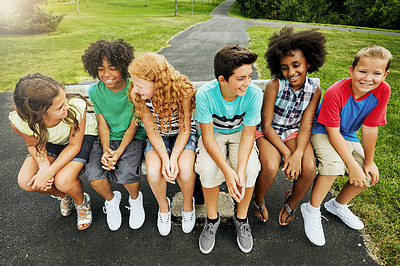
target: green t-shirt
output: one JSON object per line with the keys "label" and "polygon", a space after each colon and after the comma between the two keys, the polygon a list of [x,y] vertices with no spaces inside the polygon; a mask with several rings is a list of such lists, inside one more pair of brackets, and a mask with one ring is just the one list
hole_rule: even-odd
{"label": "green t-shirt", "polygon": [[[127,85],[119,92],[115,93],[108,89],[105,84],[101,81],[91,86],[88,91],[90,100],[93,104],[95,114],[102,114],[108,124],[110,131],[110,140],[122,140],[126,130],[129,126],[133,116],[133,105],[129,101],[127,93],[129,87],[130,79],[126,80]],[[146,135],[145,129],[139,125],[135,138],[145,141]]]}

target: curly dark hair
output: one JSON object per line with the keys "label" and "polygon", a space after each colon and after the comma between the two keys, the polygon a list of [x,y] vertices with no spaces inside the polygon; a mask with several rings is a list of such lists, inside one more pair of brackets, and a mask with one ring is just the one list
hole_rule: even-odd
{"label": "curly dark hair", "polygon": [[122,77],[125,79],[129,76],[128,67],[131,62],[134,58],[134,48],[127,42],[122,39],[118,39],[117,41],[113,41],[99,40],[89,46],[85,51],[81,59],[83,63],[85,69],[89,74],[89,75],[95,79],[98,78],[98,67],[102,65],[103,59],[106,58],[109,64],[120,69]]}
{"label": "curly dark hair", "polygon": [[245,64],[252,64],[257,60],[258,55],[241,46],[235,44],[231,45],[225,46],[218,51],[214,57],[214,73],[217,80],[221,74],[228,82],[229,77],[233,75],[234,70],[240,67]]}
{"label": "curly dark hair", "polygon": [[282,58],[297,49],[302,51],[307,62],[310,66],[307,73],[311,73],[319,70],[319,69],[324,63],[327,52],[325,47],[326,39],[324,35],[316,29],[305,30],[293,33],[293,27],[287,27],[282,28],[278,33],[273,34],[268,45],[268,49],[265,54],[269,69],[272,75],[280,79],[284,78],[281,69],[280,62]]}

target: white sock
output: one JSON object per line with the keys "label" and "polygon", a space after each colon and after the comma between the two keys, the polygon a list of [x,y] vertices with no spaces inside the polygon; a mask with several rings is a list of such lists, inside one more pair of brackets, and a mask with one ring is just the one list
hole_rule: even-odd
{"label": "white sock", "polygon": [[316,207],[318,208],[312,206],[310,203],[310,201],[307,205],[307,208],[310,213],[319,214],[320,214],[320,207]]}
{"label": "white sock", "polygon": [[332,203],[334,207],[339,208],[343,208],[347,205],[345,204],[341,204],[336,201],[336,198],[335,198]]}

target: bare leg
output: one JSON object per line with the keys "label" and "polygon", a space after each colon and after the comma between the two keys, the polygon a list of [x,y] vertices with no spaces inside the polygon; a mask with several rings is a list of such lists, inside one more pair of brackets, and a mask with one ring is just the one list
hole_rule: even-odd
{"label": "bare leg", "polygon": [[240,219],[245,219],[247,218],[248,208],[253,194],[254,186],[252,187],[247,187],[245,190],[245,194],[243,199],[238,203],[236,216]]}
{"label": "bare leg", "polygon": [[[290,208],[290,209],[294,210],[307,192],[311,186],[314,181],[316,173],[316,168],[315,159],[311,144],[308,143],[304,152],[302,163],[302,172],[297,179],[293,184],[292,194],[288,203]],[[292,139],[285,142],[285,143],[289,148],[293,153],[296,148],[297,139]]]}
{"label": "bare leg", "polygon": [[205,203],[207,211],[207,215],[209,219],[216,219],[218,216],[218,211],[217,209],[218,205],[219,186],[218,186],[211,188],[207,188],[203,187],[203,193],[205,201]]}
{"label": "bare leg", "polygon": [[281,155],[277,149],[267,140],[263,137],[258,139],[257,139],[256,143],[259,150],[259,155],[261,163],[261,170],[257,179],[255,189],[255,196],[254,200],[258,206],[263,206],[265,194],[266,194],[272,185],[274,181],[278,171],[281,161]]}
{"label": "bare leg", "polygon": [[341,190],[339,194],[336,198],[336,201],[341,204],[347,204],[356,196],[365,190],[368,187],[362,186],[364,187],[355,186],[349,183],[349,181],[347,181]]}
{"label": "bare leg", "polygon": [[183,212],[189,212],[193,210],[193,195],[195,180],[194,166],[195,156],[194,152],[190,150],[183,150],[178,160],[179,168],[180,172],[177,178],[177,181],[181,189],[183,196]]}
{"label": "bare leg", "polygon": [[337,177],[336,175],[318,175],[315,180],[313,188],[311,194],[311,198],[310,202],[311,206],[316,207],[314,208],[319,208],[330,189]]}
{"label": "bare leg", "polygon": [[167,213],[169,210],[168,202],[166,197],[166,193],[167,183],[163,176],[161,172],[162,162],[156,151],[150,151],[146,153],[146,160],[147,178],[150,186],[155,196],[159,206],[159,213]]}
{"label": "bare leg", "polygon": [[84,164],[80,162],[75,161],[71,161],[66,165],[57,173],[55,177],[54,184],[59,190],[72,197],[77,205],[81,205],[84,199],[83,192],[82,181],[77,177]]}
{"label": "bare leg", "polygon": [[[19,185],[22,189],[27,191],[40,193],[53,195],[62,198],[63,198],[67,195],[65,193],[60,191],[53,185],[51,189],[44,191],[36,189],[33,189],[32,186],[28,186],[27,184],[30,180],[37,172],[39,169],[37,164],[32,157],[27,157],[22,165],[18,175],[18,183]],[[54,158],[50,157],[49,158],[51,164],[54,160]]]}
{"label": "bare leg", "polygon": [[129,192],[130,196],[131,199],[134,200],[139,196],[139,188],[140,182],[136,182],[136,183],[125,184],[123,185],[128,192]]}
{"label": "bare leg", "polygon": [[112,191],[110,182],[108,178],[104,178],[102,179],[89,181],[94,190],[104,198],[105,200],[110,201],[114,198],[114,195]]}

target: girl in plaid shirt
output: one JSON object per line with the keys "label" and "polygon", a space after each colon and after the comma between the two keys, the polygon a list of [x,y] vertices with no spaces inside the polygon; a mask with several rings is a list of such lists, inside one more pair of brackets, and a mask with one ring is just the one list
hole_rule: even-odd
{"label": "girl in plaid shirt", "polygon": [[256,131],[256,141],[262,166],[256,184],[254,202],[254,214],[261,221],[266,222],[268,218],[268,212],[264,202],[265,195],[273,183],[279,169],[283,157],[284,163],[282,169],[287,179],[293,182],[292,190],[286,190],[283,207],[279,214],[279,224],[283,226],[288,225],[294,218],[294,213],[298,204],[313,183],[316,172],[316,168],[313,150],[309,141],[313,120],[321,95],[321,90],[318,79],[314,80],[307,77],[307,73],[315,72],[323,65],[327,52],[325,48],[326,39],[324,35],[315,29],[293,33],[293,27],[284,27],[279,33],[275,33],[271,38],[265,55],[270,72],[275,77],[268,84],[265,90],[261,115],[262,120]]}

